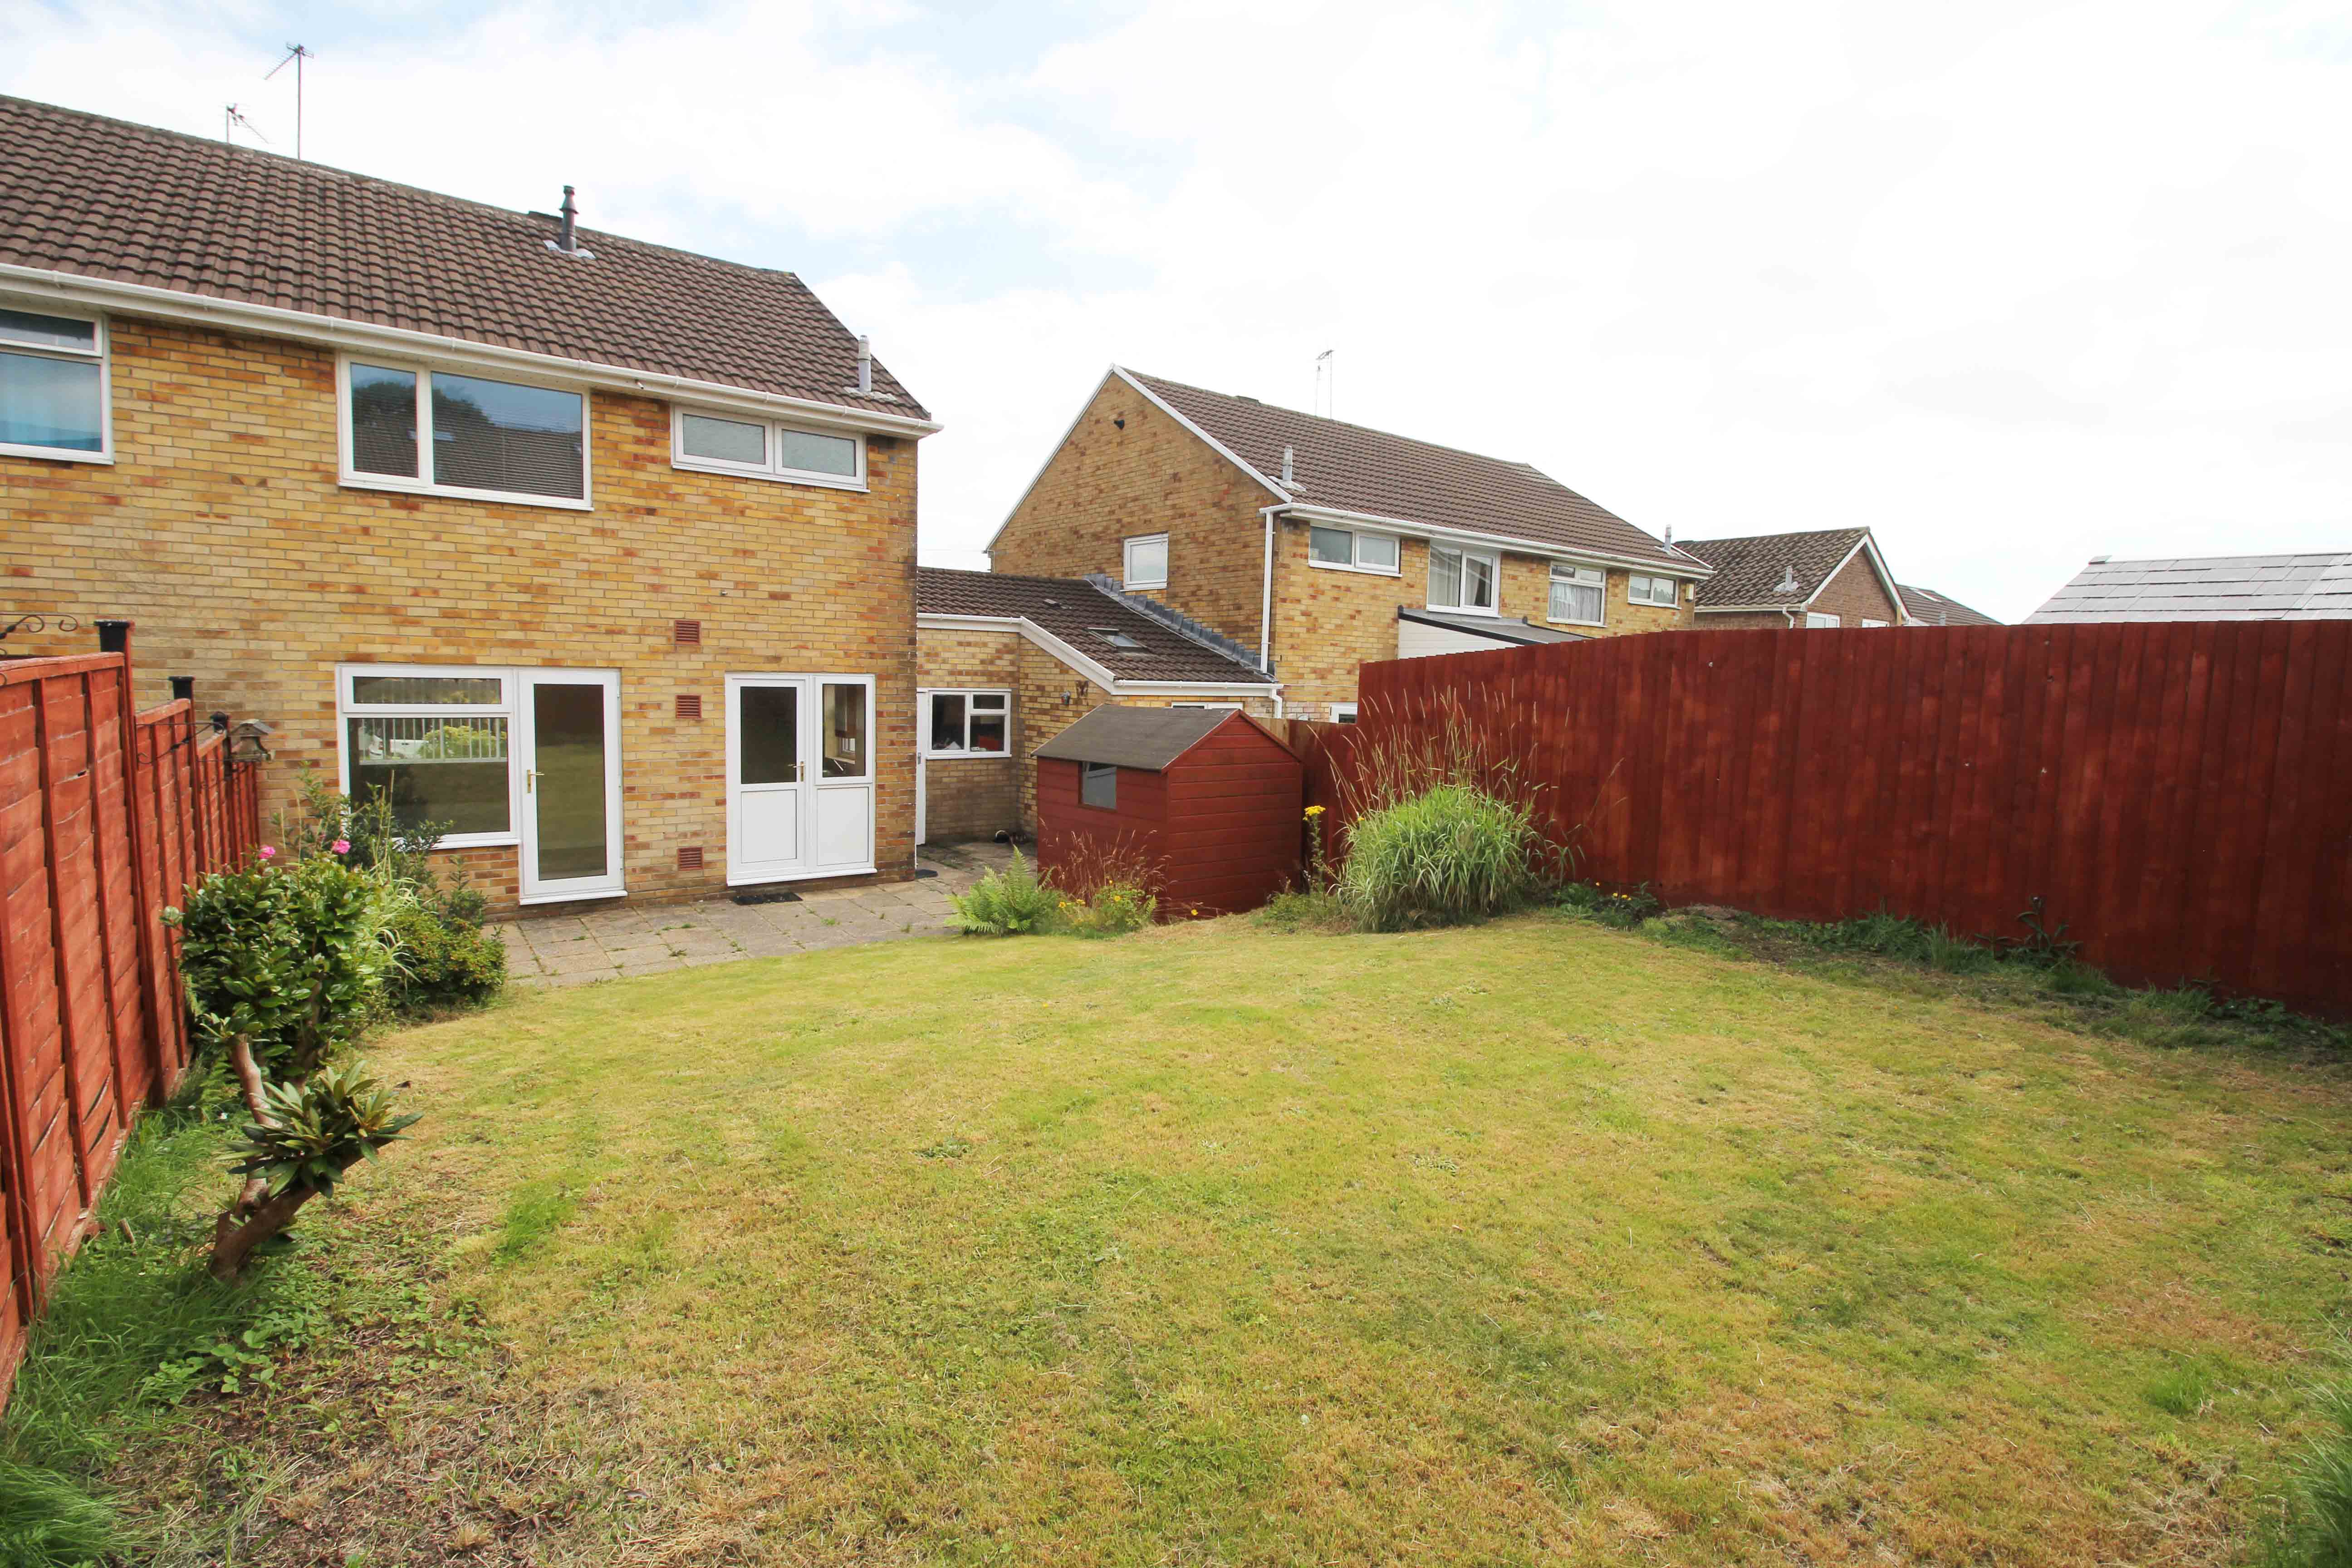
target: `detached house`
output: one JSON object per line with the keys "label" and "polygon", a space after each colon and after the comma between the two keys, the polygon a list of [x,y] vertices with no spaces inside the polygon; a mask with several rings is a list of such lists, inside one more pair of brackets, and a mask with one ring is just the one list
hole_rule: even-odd
{"label": "detached house", "polygon": [[915,821],[914,556],[917,442],[938,426],[798,278],[577,227],[568,191],[560,215],[510,212],[282,157],[13,99],[0,106],[0,610],[132,619],[143,678],[192,677],[199,703],[270,724],[272,805],[285,801],[295,769],[314,764],[355,796],[388,795],[404,818],[447,824],[446,843],[502,904],[707,893],[732,884],[911,875]]}
{"label": "detached house", "polygon": [[1172,610],[1242,649],[1277,688],[1277,711],[1291,717],[1352,720],[1362,662],[1693,626],[1696,586],[1712,574],[1706,562],[1675,550],[1526,464],[1496,459],[1112,367],[990,544],[998,572],[1069,579],[1094,577]]}
{"label": "detached house", "polygon": [[1698,588],[1696,623],[1700,629],[1870,627],[1907,624],[1902,594],[1868,528],[1853,528],[1685,542],[1678,548],[1713,566],[1715,574]]}

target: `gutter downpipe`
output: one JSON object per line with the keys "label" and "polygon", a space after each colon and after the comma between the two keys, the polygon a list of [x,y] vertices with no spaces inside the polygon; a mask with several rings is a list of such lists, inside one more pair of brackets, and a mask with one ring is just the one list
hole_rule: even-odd
{"label": "gutter downpipe", "polygon": [[[1261,628],[1258,667],[1262,674],[1270,674],[1270,646],[1272,570],[1274,559],[1275,515],[1286,503],[1277,503],[1260,510],[1264,523],[1264,555],[1262,575]],[[1279,719],[1284,716],[1282,700],[1278,691],[1274,700],[1275,716]]]}

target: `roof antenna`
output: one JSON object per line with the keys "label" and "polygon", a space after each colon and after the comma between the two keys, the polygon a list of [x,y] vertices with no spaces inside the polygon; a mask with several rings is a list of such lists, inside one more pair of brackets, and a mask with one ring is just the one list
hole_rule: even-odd
{"label": "roof antenna", "polygon": [[1328,349],[1316,355],[1316,395],[1312,411],[1319,415],[1325,414],[1325,394],[1328,387],[1329,393],[1330,415],[1336,415],[1336,366],[1334,361],[1335,350]]}
{"label": "roof antenna", "polygon": [[263,79],[270,79],[290,61],[294,63],[297,73],[297,130],[296,156],[299,162],[302,159],[303,86],[304,62],[314,56],[303,44],[295,43],[287,45],[289,54],[268,72]]}
{"label": "roof antenna", "polygon": [[1774,592],[1781,594],[1790,594],[1802,591],[1791,564],[1785,564],[1782,579],[1776,586]]}
{"label": "roof antenna", "polygon": [[266,143],[270,140],[255,126],[235,103],[226,105],[224,132],[224,141],[234,146],[234,131],[238,127],[242,127]]}

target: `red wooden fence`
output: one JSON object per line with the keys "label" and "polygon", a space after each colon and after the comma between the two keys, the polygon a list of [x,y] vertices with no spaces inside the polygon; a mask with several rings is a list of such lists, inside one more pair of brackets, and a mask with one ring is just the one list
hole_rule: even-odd
{"label": "red wooden fence", "polygon": [[1582,877],[1622,886],[1646,883],[1669,903],[1721,903],[1776,917],[1830,921],[1884,909],[1970,934],[2016,938],[2033,898],[2090,961],[2131,984],[2200,981],[2336,1017],[2352,1012],[2352,621],[1673,633],[1366,665],[1354,731],[1319,726],[1308,756],[1309,799],[1337,807],[1371,748],[1414,743],[1452,723],[1536,786],[1548,830],[1578,848]]}
{"label": "red wooden fence", "polygon": [[191,1044],[176,973],[177,933],[158,918],[196,875],[238,861],[259,841],[258,784],[253,766],[229,762],[225,736],[197,720],[187,699],[135,713],[126,651],[63,658],[0,659],[0,1240],[10,1283],[0,1303],[0,1398],[4,1398],[28,1324],[62,1259],[73,1251],[139,1107],[170,1095],[188,1066]]}

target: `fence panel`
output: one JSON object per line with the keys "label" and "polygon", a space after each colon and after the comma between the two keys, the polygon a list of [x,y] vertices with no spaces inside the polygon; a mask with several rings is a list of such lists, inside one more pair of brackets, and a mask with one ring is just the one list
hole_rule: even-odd
{"label": "fence panel", "polygon": [[134,713],[126,626],[123,650],[73,658],[0,659],[0,1258],[10,1281],[0,1305],[0,1398],[5,1398],[29,1324],[62,1261],[77,1247],[138,1108],[171,1092],[188,1065],[189,1036],[176,976],[177,934],[160,919],[194,875],[237,862],[260,838],[256,769],[231,761],[224,736],[198,724],[187,700]]}
{"label": "fence panel", "polygon": [[1671,903],[1722,902],[1778,917],[1828,920],[1884,910],[1986,937],[2021,938],[2032,900],[2095,963],[2134,984],[2204,982],[2336,1016],[2352,1016],[2352,621],[1663,634],[1366,665],[1357,727],[1342,741],[1307,726],[1308,799],[1330,807],[1336,831],[1370,760],[1452,731],[1477,735],[1490,766],[1508,765],[1537,789],[1538,814],[1554,837],[1575,846],[1580,875],[1621,886],[1648,883]]}

